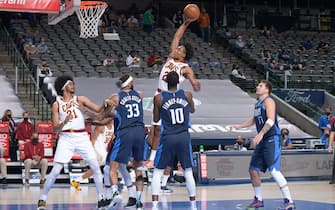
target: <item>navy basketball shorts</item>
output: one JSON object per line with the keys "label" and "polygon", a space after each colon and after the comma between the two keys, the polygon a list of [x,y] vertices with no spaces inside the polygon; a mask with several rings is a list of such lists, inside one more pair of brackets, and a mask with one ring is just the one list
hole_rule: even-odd
{"label": "navy basketball shorts", "polygon": [[191,142],[190,134],[186,131],[178,134],[165,135],[161,135],[161,137],[159,145],[154,162],[155,168],[161,169],[165,169],[168,166],[173,167],[174,165],[174,158],[176,157],[179,161],[183,169],[193,167],[193,160]]}
{"label": "navy basketball shorts", "polygon": [[115,161],[119,163],[128,164],[129,161],[131,157],[133,157],[135,161],[141,161],[145,160],[147,148],[146,149],[147,145],[145,138],[146,134],[143,126],[135,126],[133,127],[125,128],[116,132],[116,138],[114,144],[109,156],[106,157],[111,161]]}
{"label": "navy basketball shorts", "polygon": [[274,168],[278,171],[280,171],[281,148],[279,135],[275,135],[261,141],[256,147],[254,151],[250,162],[249,169],[265,172],[268,168],[271,172]]}

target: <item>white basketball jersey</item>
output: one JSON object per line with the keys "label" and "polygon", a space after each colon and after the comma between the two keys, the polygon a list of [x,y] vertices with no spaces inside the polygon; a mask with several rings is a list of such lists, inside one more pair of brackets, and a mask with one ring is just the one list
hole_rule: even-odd
{"label": "white basketball jersey", "polygon": [[[185,78],[182,73],[182,68],[190,66],[186,63],[173,60],[175,59],[169,58],[168,58],[166,62],[162,68],[159,78],[158,85],[158,89],[160,89],[162,91],[166,91],[168,90],[168,86],[166,80],[165,82],[166,77],[169,72],[174,71],[179,75],[179,84],[181,84],[185,79]],[[179,88],[179,85],[178,86]]]}
{"label": "white basketball jersey", "polygon": [[59,107],[59,119],[60,121],[64,121],[69,112],[72,116],[72,119],[63,126],[62,130],[80,130],[85,129],[85,121],[83,113],[80,111],[77,105],[78,104],[78,100],[77,96],[73,96],[72,100],[71,100],[68,102],[64,102],[61,97],[58,96],[56,100],[57,100]]}

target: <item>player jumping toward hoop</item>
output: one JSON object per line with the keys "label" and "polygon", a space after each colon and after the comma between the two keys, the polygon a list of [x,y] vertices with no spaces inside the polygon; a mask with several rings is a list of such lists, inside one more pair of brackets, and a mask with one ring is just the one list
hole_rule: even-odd
{"label": "player jumping toward hoop", "polygon": [[[155,94],[156,95],[163,91],[168,91],[168,85],[166,81],[166,77],[169,72],[174,71],[178,74],[179,78],[179,82],[178,86],[187,78],[195,91],[200,91],[200,83],[195,78],[194,72],[190,66],[185,62],[192,58],[193,54],[193,50],[191,44],[186,44],[180,45],[180,41],[184,34],[189,24],[194,20],[190,19],[186,19],[184,23],[179,27],[175,34],[170,47],[170,53],[165,64],[163,66],[159,78],[158,83],[158,87]],[[153,126],[154,137],[153,137],[151,154],[148,161],[147,166],[149,168],[153,168],[153,161],[155,157],[156,152],[160,136],[160,121],[156,123],[152,122]],[[162,181],[162,189],[164,190],[166,186],[167,181],[170,174],[171,168],[168,167],[165,171]]]}

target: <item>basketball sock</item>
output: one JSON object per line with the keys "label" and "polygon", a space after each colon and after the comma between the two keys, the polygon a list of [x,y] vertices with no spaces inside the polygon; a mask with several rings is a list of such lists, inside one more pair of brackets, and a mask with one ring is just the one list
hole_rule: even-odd
{"label": "basketball sock", "polygon": [[86,160],[86,161],[92,170],[93,172],[93,177],[95,184],[98,195],[98,199],[100,200],[104,198],[104,191],[103,187],[102,176],[100,168],[98,163],[96,159],[92,159],[90,160]]}
{"label": "basketball sock", "polygon": [[63,167],[63,164],[58,162],[54,162],[52,170],[50,174],[49,174],[45,184],[43,188],[43,191],[40,197],[40,200],[42,200],[46,201],[47,199],[48,192],[49,192],[52,186],[55,182],[55,181]]}
{"label": "basketball sock", "polygon": [[112,199],[113,194],[111,186],[106,186],[105,184],[106,194],[106,199]]}
{"label": "basketball sock", "polygon": [[131,186],[127,186],[129,197],[137,198],[136,197],[136,186],[134,185],[129,185]]}
{"label": "basketball sock", "polygon": [[152,205],[154,205],[152,207],[157,209],[158,207],[158,201],[152,201]]}
{"label": "basketball sock", "polygon": [[192,168],[186,168],[184,171],[184,175],[186,183],[186,186],[188,191],[189,197],[195,197],[196,195],[196,190],[195,181],[193,175]]}
{"label": "basketball sock", "polygon": [[109,165],[105,165],[104,168],[104,175],[103,173],[104,178],[104,182],[105,186],[109,186],[111,185],[110,174],[110,167]]}
{"label": "basketball sock", "polygon": [[129,173],[127,169],[127,166],[124,164],[120,164],[119,168],[119,172],[120,172],[122,177],[123,177],[125,184],[127,187],[131,185],[132,185],[132,181]]}
{"label": "basketball sock", "polygon": [[191,209],[195,209],[197,207],[196,204],[196,200],[189,201],[191,202]]}
{"label": "basketball sock", "polygon": [[118,186],[116,185],[112,185],[111,190],[112,188],[112,194],[115,194],[113,193],[118,192]]}
{"label": "basketball sock", "polygon": [[288,199],[290,203],[294,203],[293,202],[289,189],[290,188],[286,185],[285,187],[281,188],[281,190],[283,197]]}
{"label": "basketball sock", "polygon": [[270,173],[276,182],[278,186],[279,186],[282,193],[283,197],[288,199],[291,202],[293,202],[292,199],[289,189],[287,185],[287,182],[285,178],[281,172],[276,170],[277,169],[273,169]]}
{"label": "basketball sock", "polygon": [[138,191],[136,192],[137,194],[137,201],[141,201],[142,203],[142,191]]}
{"label": "basketball sock", "polygon": [[166,175],[164,174],[162,178],[161,186],[167,186],[167,182],[170,175]]}
{"label": "basketball sock", "polygon": [[259,186],[255,187],[253,187],[254,192],[255,194],[255,198],[256,196],[258,200],[261,201],[262,201],[262,196],[261,187]]}
{"label": "basketball sock", "polygon": [[159,169],[155,168],[153,173],[152,184],[152,195],[159,195],[161,184],[160,180],[163,175],[164,171],[164,169]]}

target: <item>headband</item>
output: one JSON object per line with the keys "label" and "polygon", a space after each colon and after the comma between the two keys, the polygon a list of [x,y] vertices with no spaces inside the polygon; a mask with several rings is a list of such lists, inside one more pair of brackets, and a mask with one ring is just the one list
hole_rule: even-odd
{"label": "headband", "polygon": [[67,85],[71,82],[73,82],[71,80],[67,80],[65,84],[64,85],[61,90],[64,90]]}
{"label": "headband", "polygon": [[129,77],[125,82],[121,83],[121,88],[122,88],[126,87],[129,83],[133,81],[133,77],[131,76],[129,76]]}

